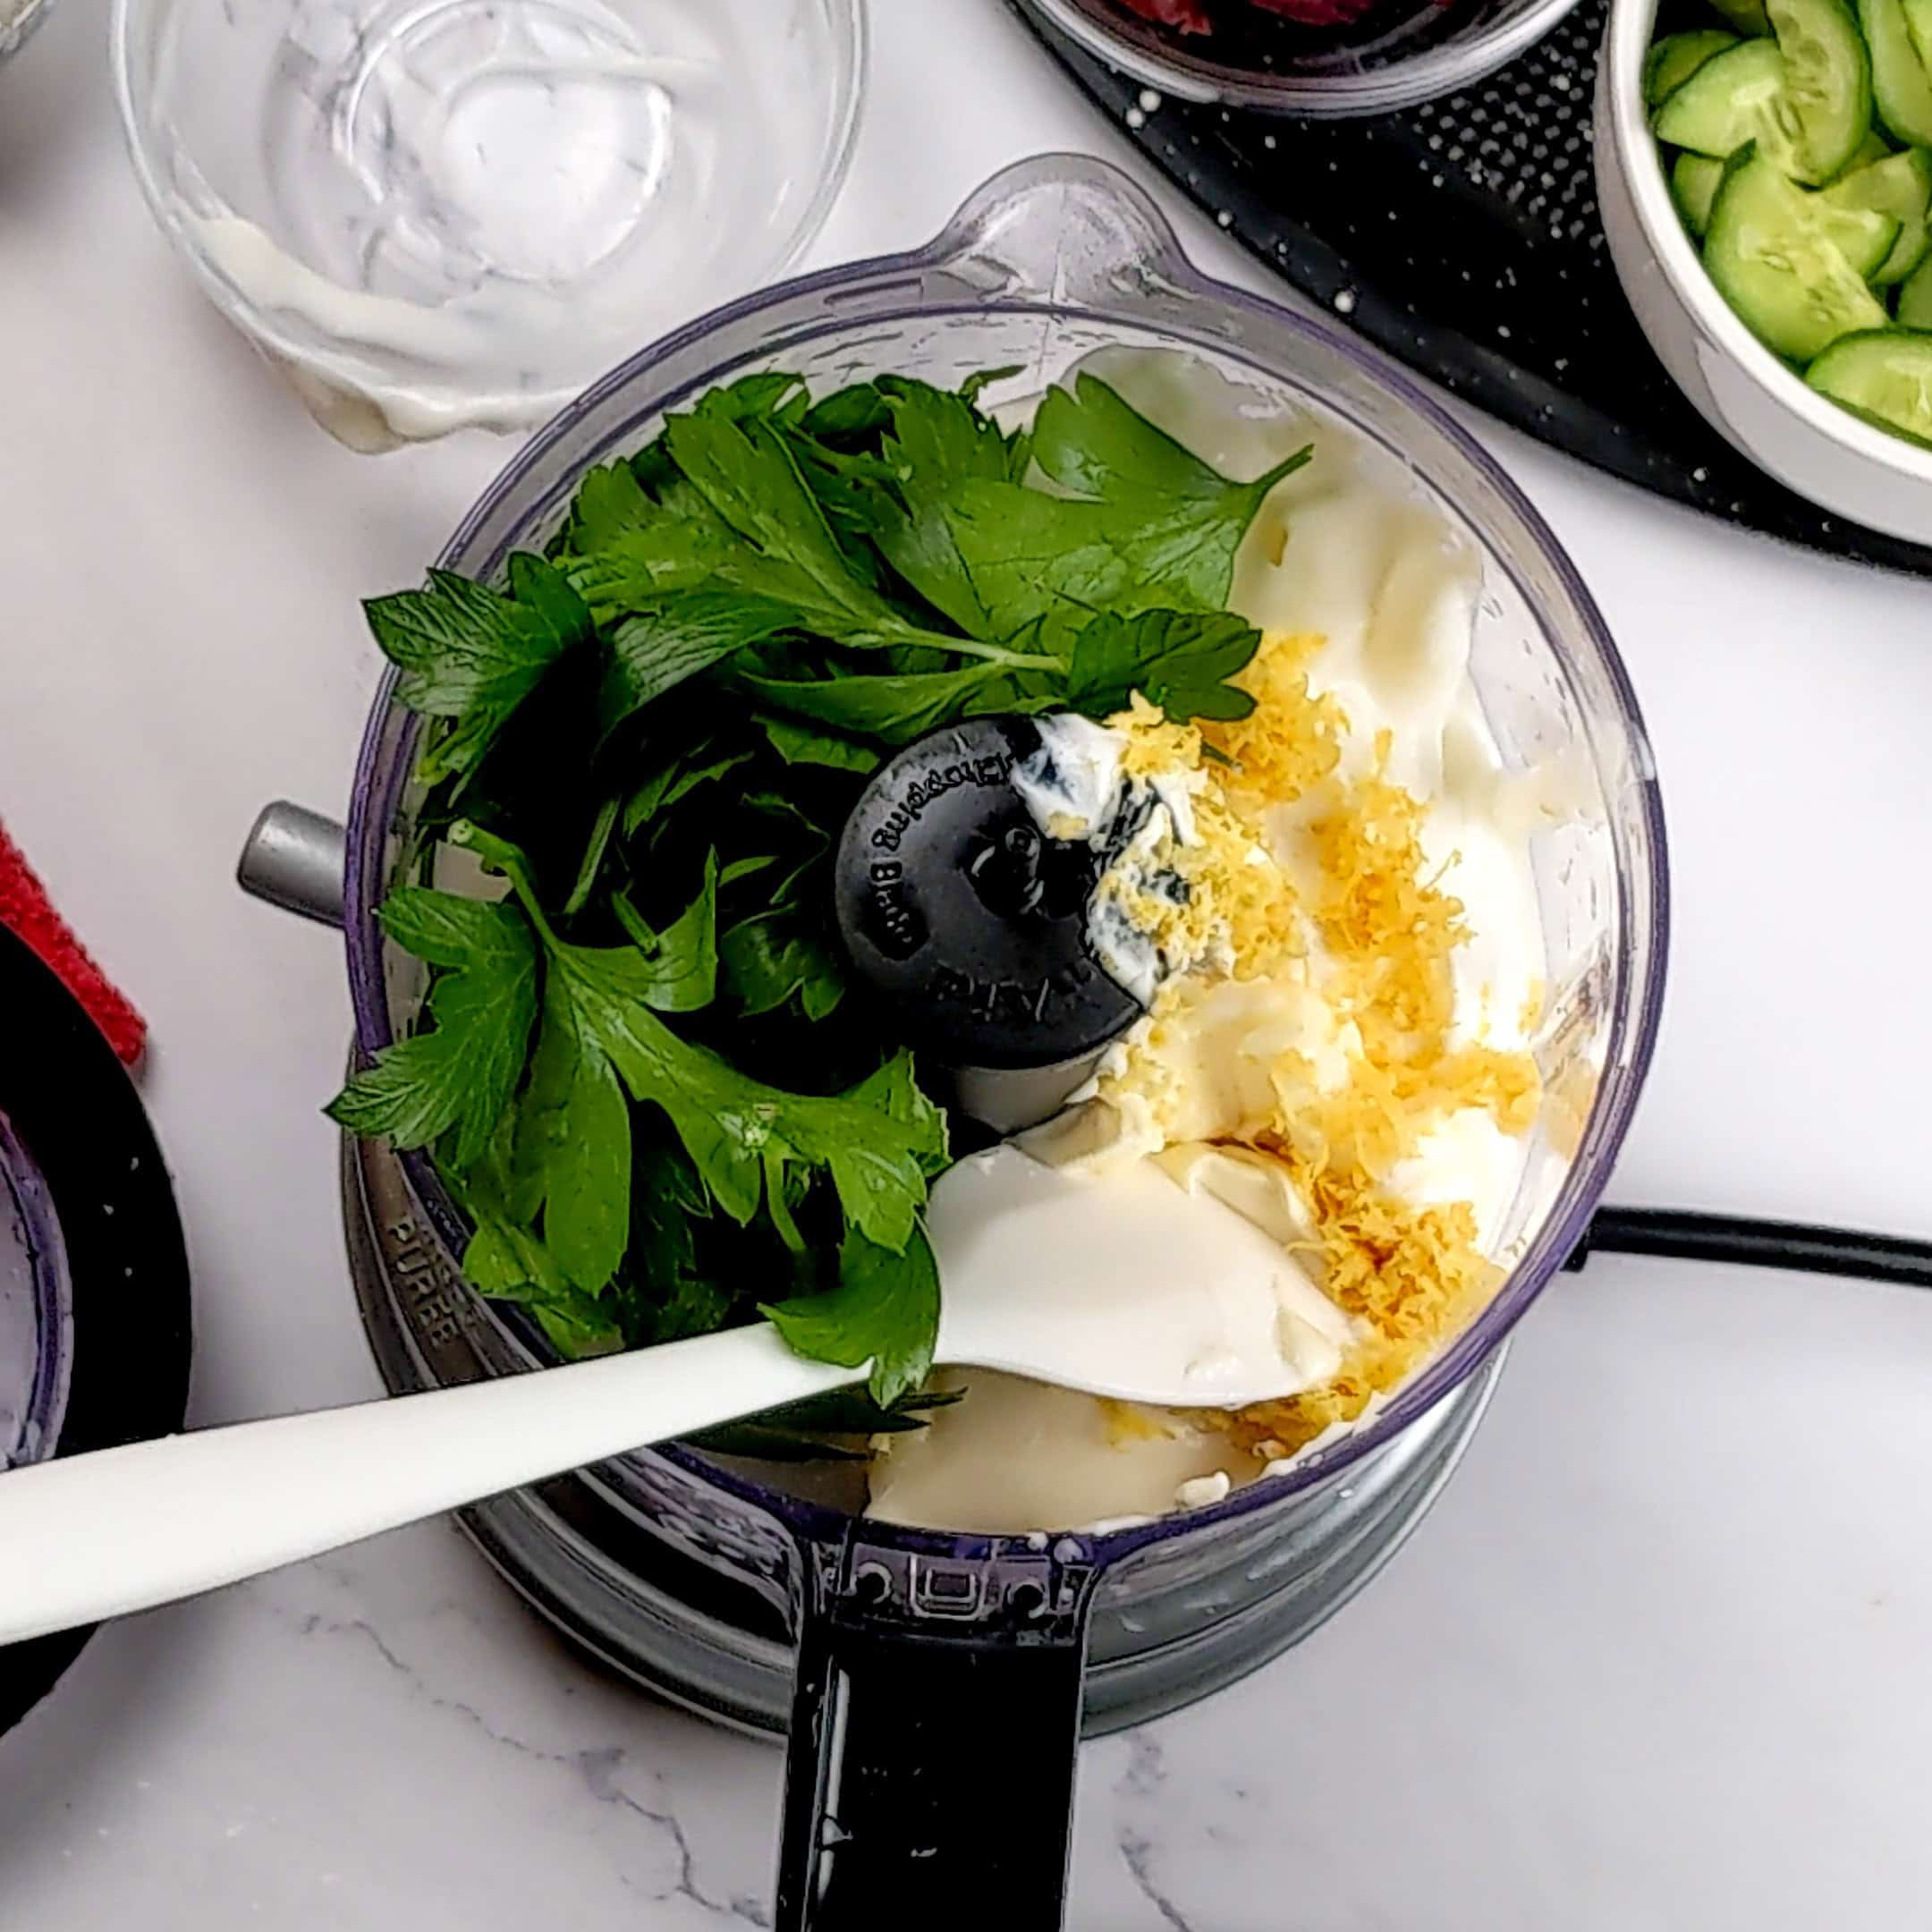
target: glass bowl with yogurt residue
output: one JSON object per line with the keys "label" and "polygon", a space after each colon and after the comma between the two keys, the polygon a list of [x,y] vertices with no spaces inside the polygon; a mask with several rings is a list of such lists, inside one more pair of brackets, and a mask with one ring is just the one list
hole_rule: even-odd
{"label": "glass bowl with yogurt residue", "polygon": [[[1147,198],[1112,168],[1063,155],[1024,164],[987,184],[930,248],[807,278],[699,320],[605,378],[537,436],[486,495],[437,561],[483,580],[555,534],[585,471],[650,443],[667,414],[733,377],[781,370],[821,391],[889,372],[948,386],[1000,369],[987,406],[1020,410],[1081,366],[1100,368],[1224,473],[1257,476],[1301,440],[1317,460],[1289,484],[1292,515],[1248,562],[1260,622],[1343,630],[1364,717],[1392,729],[1390,779],[1462,799],[1448,841],[1495,872],[1482,919],[1513,956],[1473,965],[1537,1067],[1542,1103],[1492,1176],[1481,1229],[1495,1289],[1378,1400],[1298,1453],[1218,1481],[1187,1440],[1108,1442],[1090,1399],[982,1380],[928,1435],[935,1471],[962,1473],[983,1453],[979,1505],[914,1487],[902,1449],[888,1459],[886,1507],[859,1462],[767,1464],[698,1445],[666,1445],[466,1513],[466,1526],[516,1586],[576,1639],[653,1687],[730,1722],[794,1737],[782,1893],[814,1867],[831,1772],[814,1754],[828,1737],[843,1739],[843,1843],[888,1843],[906,1823],[859,1813],[921,1792],[947,1797],[946,1836],[1038,1852],[1043,1884],[1061,1872],[1071,1736],[1143,1720],[1234,1680],[1310,1630],[1375,1573],[1445,1479],[1478,1416],[1512,1326],[1573,1250],[1607,1179],[1648,1063],[1661,995],[1666,920],[1662,815],[1648,744],[1614,647],[1573,568],[1534,511],[1463,430],[1384,360],[1323,327],[1199,274]],[[428,1158],[354,1142],[344,1146],[346,1212],[358,1295],[385,1376],[400,1390],[518,1371],[547,1359],[542,1337],[514,1311],[481,1301],[460,1277],[468,1225]],[[384,940],[375,911],[415,851],[417,720],[394,701],[393,677],[374,708],[352,794],[344,911],[359,1049],[373,1055],[404,1033],[422,997],[423,968]],[[909,1699],[940,1705],[956,1690],[985,1720],[947,1731],[944,1765],[898,1719]],[[1457,616],[1447,628],[1372,621],[1431,597]]]}
{"label": "glass bowl with yogurt residue", "polygon": [[281,368],[322,425],[351,446],[373,451],[471,426],[512,432],[535,428],[595,377],[686,318],[755,288],[790,265],[816,234],[843,180],[855,131],[865,68],[863,0],[115,0],[112,50],[119,104],[138,180],[155,216],[220,310]]}

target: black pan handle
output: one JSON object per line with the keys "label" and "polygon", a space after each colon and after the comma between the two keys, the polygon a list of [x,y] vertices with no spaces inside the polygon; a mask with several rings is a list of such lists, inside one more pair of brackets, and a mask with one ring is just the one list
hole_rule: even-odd
{"label": "black pan handle", "polygon": [[869,1542],[860,1523],[841,1545],[806,1546],[799,1663],[790,1736],[775,1932],[872,1932],[905,1916],[909,1901],[996,1900],[1001,1932],[1055,1932],[1062,1927],[1086,1648],[1096,1572],[1085,1543],[1069,1537],[1037,1552],[1018,1543],[976,1563]]}

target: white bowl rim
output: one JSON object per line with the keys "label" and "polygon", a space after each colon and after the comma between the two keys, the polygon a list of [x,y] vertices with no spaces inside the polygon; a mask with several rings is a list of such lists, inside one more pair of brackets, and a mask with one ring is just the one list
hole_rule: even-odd
{"label": "white bowl rim", "polygon": [[1932,452],[1871,425],[1814,391],[1753,335],[1716,290],[1693,245],[1674,204],[1643,101],[1641,72],[1655,22],[1657,0],[1614,0],[1606,44],[1608,94],[1631,201],[1653,254],[1676,292],[1728,356],[1775,400],[1811,428],[1860,457],[1884,465],[1915,481],[1932,484]]}

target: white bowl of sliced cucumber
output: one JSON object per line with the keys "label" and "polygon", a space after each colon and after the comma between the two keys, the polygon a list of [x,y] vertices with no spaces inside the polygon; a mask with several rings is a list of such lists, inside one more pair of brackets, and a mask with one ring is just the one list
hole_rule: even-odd
{"label": "white bowl of sliced cucumber", "polygon": [[1614,0],[1596,101],[1596,174],[1606,238],[1624,290],[1658,355],[1699,411],[1758,466],[1820,506],[1896,537],[1932,541],[1932,0],[1665,0],[1665,31],[1658,31],[1658,0]]}

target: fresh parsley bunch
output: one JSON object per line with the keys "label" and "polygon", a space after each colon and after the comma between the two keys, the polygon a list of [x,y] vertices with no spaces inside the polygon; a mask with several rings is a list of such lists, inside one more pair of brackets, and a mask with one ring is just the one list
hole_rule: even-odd
{"label": "fresh parsley bunch", "polygon": [[831,916],[830,867],[841,827],[869,775],[893,749],[966,715],[1072,709],[1104,717],[1140,691],[1177,720],[1244,716],[1252,701],[1228,682],[1251,658],[1258,635],[1224,608],[1236,547],[1266,495],[1309,451],[1247,484],[1221,477],[1089,375],[1046,394],[1028,430],[1004,431],[976,406],[994,373],[949,391],[889,376],[813,401],[795,377],[760,374],[707,394],[636,457],[588,472],[547,556],[513,555],[502,589],[446,573],[366,607],[404,705],[424,716],[417,877],[438,844],[465,850],[503,885],[495,901],[404,883],[380,909],[386,933],[432,971],[418,1029],[352,1079],[329,1111],[349,1131],[427,1148],[476,1229],[462,1266],[479,1292],[527,1305],[562,1352],[575,1355],[701,1334],[763,1310],[807,1356],[871,1370],[875,1402],[902,1404],[930,1368],[940,1290],[921,1222],[928,1182],[948,1164],[947,1124],[903,1052],[849,1000]]}

